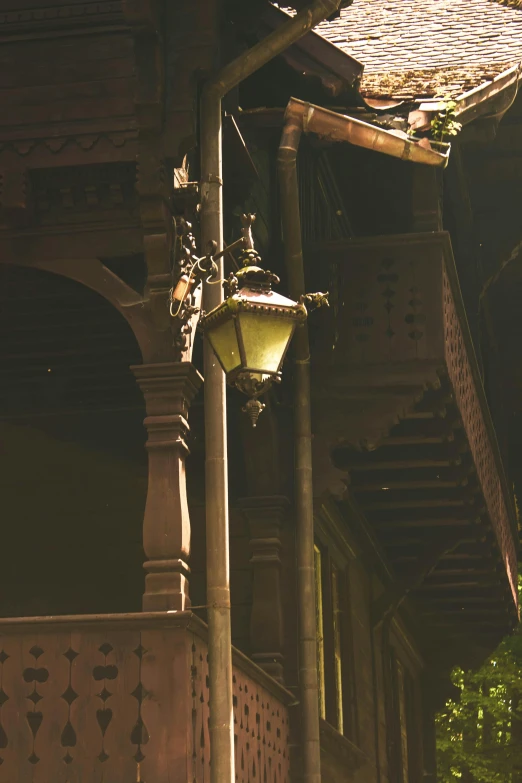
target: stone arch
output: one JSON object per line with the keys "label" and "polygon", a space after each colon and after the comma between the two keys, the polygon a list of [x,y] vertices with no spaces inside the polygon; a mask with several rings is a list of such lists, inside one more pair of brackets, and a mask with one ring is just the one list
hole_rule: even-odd
{"label": "stone arch", "polygon": [[140,362],[143,348],[132,325],[118,306],[86,284],[33,265],[0,264],[0,373],[0,450],[3,469],[0,476],[3,529],[3,564],[0,570],[0,615],[51,614],[139,610],[143,586],[141,532],[147,485],[147,464],[143,431],[144,402],[128,366]]}

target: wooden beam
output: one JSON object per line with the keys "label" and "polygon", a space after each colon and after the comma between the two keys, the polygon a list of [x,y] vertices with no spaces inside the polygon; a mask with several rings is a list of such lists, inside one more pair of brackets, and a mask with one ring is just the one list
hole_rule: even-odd
{"label": "wooden beam", "polygon": [[[452,552],[441,555],[441,560],[469,562],[467,561],[480,561],[484,560],[484,555],[481,553],[460,552],[456,553]],[[410,561],[416,561],[418,557],[414,554],[402,554],[395,558],[394,562],[397,564]]]}
{"label": "wooden beam", "polygon": [[350,462],[338,461],[339,466],[352,471],[362,472],[363,471],[388,470],[397,470],[421,468],[441,468],[454,466],[462,464],[462,457],[459,455],[430,459],[417,459],[413,456],[407,459],[380,459],[379,461],[362,463],[354,460]]}
{"label": "wooden beam", "polygon": [[371,492],[377,492],[397,490],[439,489],[463,487],[467,484],[465,479],[459,478],[460,479],[448,480],[432,479],[404,481],[390,481],[386,483],[370,484],[351,485],[352,491],[357,494]]}
{"label": "wooden beam", "polygon": [[425,579],[434,569],[442,556],[456,548],[462,540],[458,534],[452,533],[437,541],[432,541],[425,546],[424,551],[416,558],[416,564],[414,568],[397,582],[390,590],[386,592],[373,602],[371,610],[373,627],[381,625],[383,621],[396,612],[409,593],[422,583]]}
{"label": "wooden beam", "polygon": [[[492,621],[497,618],[501,620],[510,613],[503,605],[492,608],[472,608],[466,609],[466,623],[473,619],[484,619]],[[462,609],[455,607],[443,609],[443,615],[454,616],[463,616]],[[439,617],[441,610],[435,612],[430,609],[424,611],[419,607],[420,614],[425,618],[430,616]]]}
{"label": "wooden beam", "polygon": [[440,417],[436,412],[428,410],[429,411],[413,411],[405,413],[401,418],[406,421],[415,420],[432,420],[440,418]]}
{"label": "wooden beam", "polygon": [[447,568],[441,569],[437,568],[437,570],[432,574],[432,578],[449,576],[454,577],[461,576],[464,578],[477,575],[493,575],[490,569],[461,568]]}
{"label": "wooden beam", "polygon": [[466,526],[478,520],[471,520],[455,517],[446,517],[438,517],[418,519],[418,518],[409,519],[385,520],[375,521],[371,523],[381,531],[408,528],[450,527],[453,528],[461,526]]}
{"label": "wooden beam", "polygon": [[411,500],[407,499],[388,502],[376,502],[363,504],[363,508],[365,512],[371,511],[400,509],[435,508],[444,508],[463,507],[467,505],[467,501],[463,499],[432,498],[430,499],[423,499]]}
{"label": "wooden beam", "polygon": [[389,436],[383,443],[384,446],[411,446],[437,444],[447,443],[455,440],[455,436],[454,432],[448,432],[437,435],[426,435],[422,434],[402,435]]}
{"label": "wooden beam", "polygon": [[[418,536],[412,537],[404,537],[404,535],[399,536],[391,534],[389,537],[382,535],[382,531],[379,531],[379,538],[381,543],[387,550],[392,549],[398,550],[397,549],[417,546],[422,547],[427,538],[420,533]],[[474,544],[476,541],[476,535],[468,528],[464,528],[460,534],[460,543],[465,544]]]}
{"label": "wooden beam", "polygon": [[[487,585],[495,586],[499,584],[499,582],[492,579],[483,579],[469,580],[467,581],[454,581],[434,582],[428,581],[421,585],[416,589],[420,592],[443,591],[451,591],[461,589],[470,589],[481,588]],[[434,572],[436,575],[437,571]]]}
{"label": "wooden beam", "polygon": [[424,595],[422,601],[431,606],[435,605],[439,606],[446,606],[450,604],[464,605],[465,604],[477,604],[482,605],[502,603],[502,599],[498,596],[494,595],[483,596],[469,595],[449,595],[445,596],[435,595]]}

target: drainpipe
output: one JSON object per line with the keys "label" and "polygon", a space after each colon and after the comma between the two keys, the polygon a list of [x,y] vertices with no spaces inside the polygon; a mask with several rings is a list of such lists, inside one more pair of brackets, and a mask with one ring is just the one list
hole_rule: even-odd
{"label": "drainpipe", "polygon": [[[302,723],[301,732],[305,783],[321,783],[320,756],[320,737],[315,614],[314,541],[310,370],[310,351],[306,322],[297,329],[293,339],[294,383],[294,454],[297,551],[299,637],[299,673]],[[284,127],[278,153],[278,169],[281,197],[280,201],[286,269],[290,296],[297,301],[305,292],[305,287],[296,160],[302,132],[313,132],[332,141],[347,141],[353,144],[407,160],[443,167],[447,164],[449,147],[446,155],[420,146],[412,140],[375,126],[292,98],[286,109]]]}
{"label": "drainpipe", "polygon": [[[211,783],[231,783],[235,780],[234,757],[229,562],[229,539],[225,377],[209,344],[204,342],[204,387],[206,475],[207,584],[210,705]],[[233,88],[311,30],[314,26],[338,10],[341,0],[315,0],[306,8],[223,69],[206,83],[202,93],[200,108],[201,138],[201,204],[200,221],[202,246],[206,249],[210,241],[215,241],[220,252],[223,248],[222,164],[222,98]],[[223,301],[222,286],[205,283],[203,287],[203,305],[208,312]],[[219,260],[218,278],[223,278],[223,259]]]}

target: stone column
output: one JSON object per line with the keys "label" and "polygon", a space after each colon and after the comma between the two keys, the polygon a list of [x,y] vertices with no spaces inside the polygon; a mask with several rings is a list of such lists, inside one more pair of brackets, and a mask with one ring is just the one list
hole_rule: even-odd
{"label": "stone column", "polygon": [[281,590],[281,531],[284,518],[289,504],[285,497],[273,496],[269,497],[251,497],[240,500],[239,504],[248,521],[251,539],[250,544],[252,555],[250,562],[253,567],[253,590],[250,631],[251,657],[257,664],[278,681],[283,682],[283,614]]}
{"label": "stone column", "polygon": [[148,488],[143,527],[143,544],[147,560],[144,565],[146,573],[143,611],[183,610],[190,607],[188,584],[190,545],[190,522],[186,490],[185,458],[188,451],[186,440],[189,429],[187,420],[189,407],[202,382],[202,378],[193,365],[187,362],[140,365],[132,368],[145,399],[146,411],[145,425],[148,435],[147,446],[149,462]]}

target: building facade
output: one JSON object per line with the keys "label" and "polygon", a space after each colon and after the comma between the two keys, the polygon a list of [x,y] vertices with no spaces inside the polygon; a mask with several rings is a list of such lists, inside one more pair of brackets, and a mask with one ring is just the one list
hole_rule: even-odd
{"label": "building facade", "polygon": [[[287,206],[281,187],[280,142],[291,105],[305,115],[297,158],[301,236],[307,291],[329,291],[330,305],[310,314],[315,586],[315,620],[322,780],[363,783],[436,783],[434,714],[451,692],[451,667],[478,665],[518,623],[517,578],[518,525],[514,493],[519,484],[520,425],[517,285],[519,281],[519,71],[522,10],[486,0],[471,14],[468,2],[412,3],[407,15],[394,3],[354,0],[238,85],[223,101],[223,186],[225,242],[239,238],[242,213],[255,213],[254,246],[286,290]],[[202,344],[191,322],[170,317],[169,296],[189,258],[203,254],[198,224],[203,188],[199,159],[202,125],[198,105],[203,85],[219,68],[292,19],[292,12],[264,2],[117,0],[1,0],[0,244],[2,381],[0,391],[4,560],[0,578],[0,781],[204,781],[210,780],[205,508],[215,500],[206,495]],[[294,470],[294,369],[290,356],[254,430],[242,410],[245,401],[234,388],[228,393],[228,427],[235,776],[241,783],[281,783],[303,779]],[[226,274],[238,268],[234,254],[226,256]],[[464,126],[454,139],[447,122]]]}

